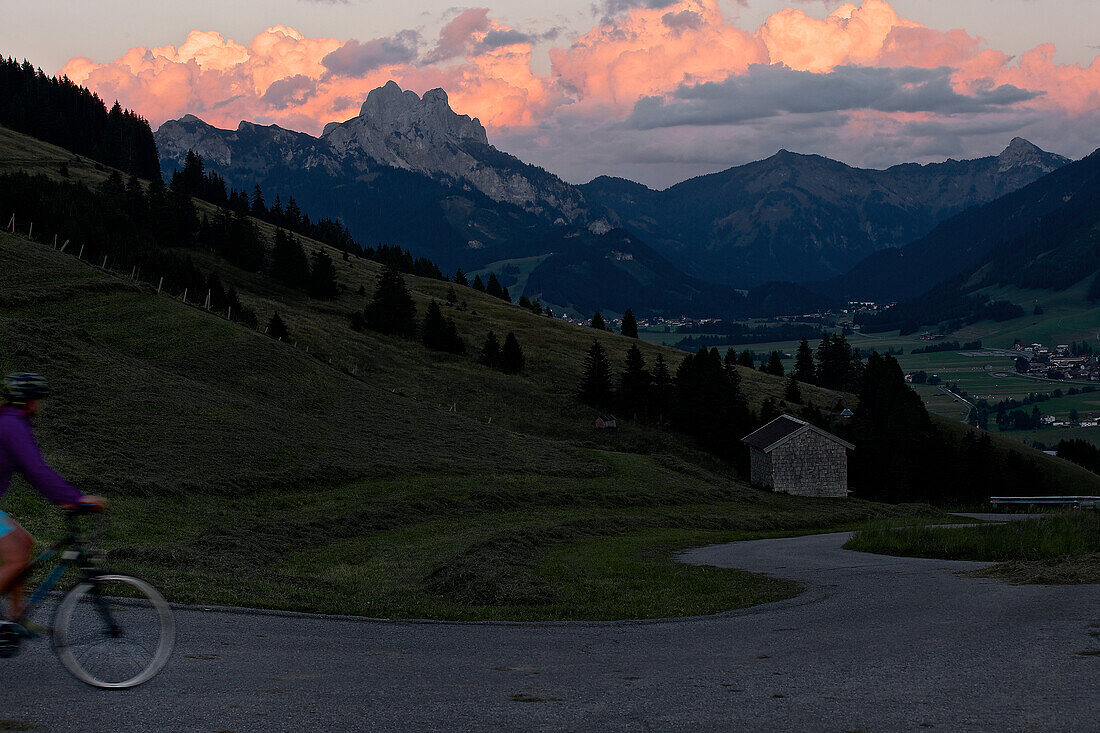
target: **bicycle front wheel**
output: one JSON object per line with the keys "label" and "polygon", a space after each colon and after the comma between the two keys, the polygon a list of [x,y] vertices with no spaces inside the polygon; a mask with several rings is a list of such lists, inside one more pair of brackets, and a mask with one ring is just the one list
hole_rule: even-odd
{"label": "bicycle front wheel", "polygon": [[175,627],[170,607],[157,590],[141,579],[123,575],[105,574],[82,581],[64,596],[56,611],[53,627],[53,645],[58,656],[68,671],[81,681],[100,688],[127,688],[142,684],[157,674],[167,662],[174,643]]}

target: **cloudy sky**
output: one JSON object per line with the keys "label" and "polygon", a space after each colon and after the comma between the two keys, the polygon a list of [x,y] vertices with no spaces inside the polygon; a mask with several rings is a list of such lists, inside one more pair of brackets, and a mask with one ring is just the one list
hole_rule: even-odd
{"label": "cloudy sky", "polygon": [[317,134],[326,122],[354,117],[369,90],[391,79],[419,93],[442,86],[456,111],[480,118],[495,145],[578,183],[605,172],[659,186],[770,155],[780,148],[825,155],[867,167],[994,154],[1017,134],[1053,151],[1079,158],[1100,146],[1100,1],[1091,0],[803,0],[563,0],[551,5],[523,0],[501,0],[489,6],[453,6],[449,0],[394,4],[391,0],[192,0],[188,3],[63,0],[43,0],[7,8],[0,32],[0,53],[29,59],[51,73],[63,73],[148,117],[153,125],[190,113],[230,129],[243,119]]}

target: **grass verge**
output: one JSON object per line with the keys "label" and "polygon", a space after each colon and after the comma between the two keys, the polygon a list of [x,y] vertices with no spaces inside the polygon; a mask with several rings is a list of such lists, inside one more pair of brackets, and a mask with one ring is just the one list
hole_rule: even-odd
{"label": "grass verge", "polygon": [[1064,584],[1100,583],[1100,513],[1092,511],[1075,511],[1036,519],[969,527],[914,527],[900,528],[878,527],[857,532],[845,545],[845,549],[889,555],[1000,563],[992,567],[966,572],[972,576],[992,577],[1015,583]]}

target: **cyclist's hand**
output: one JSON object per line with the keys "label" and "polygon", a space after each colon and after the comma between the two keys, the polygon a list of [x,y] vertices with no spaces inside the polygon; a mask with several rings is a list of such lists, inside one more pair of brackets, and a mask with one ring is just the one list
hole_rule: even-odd
{"label": "cyclist's hand", "polygon": [[76,504],[64,505],[64,508],[71,509],[78,508],[87,509],[98,512],[104,511],[107,507],[107,501],[101,497],[85,495],[80,498]]}

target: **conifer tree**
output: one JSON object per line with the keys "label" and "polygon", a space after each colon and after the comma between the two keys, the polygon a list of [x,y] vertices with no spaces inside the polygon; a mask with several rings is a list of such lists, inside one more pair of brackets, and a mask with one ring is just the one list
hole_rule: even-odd
{"label": "conifer tree", "polygon": [[486,292],[486,287],[480,276],[481,275],[475,275],[473,282],[471,286],[474,290],[481,292]]}
{"label": "conifer tree", "polygon": [[482,364],[491,368],[499,368],[501,356],[500,349],[500,345],[493,331],[489,331],[483,344],[479,360]]}
{"label": "conifer tree", "polygon": [[606,330],[606,324],[602,315],[598,310],[593,316],[590,323],[591,327],[598,330]]}
{"label": "conifer tree", "polygon": [[646,366],[644,356],[635,342],[628,351],[625,359],[624,368],[619,377],[619,387],[616,395],[619,408],[638,419],[639,415],[645,417],[652,377]]}
{"label": "conifer tree", "polygon": [[266,217],[268,212],[260,185],[256,184],[253,190],[250,207],[250,213],[257,218],[262,218]]}
{"label": "conifer tree", "polygon": [[387,266],[383,271],[376,289],[363,314],[363,325],[380,333],[415,338],[417,330],[415,305],[402,276],[395,268]]}
{"label": "conifer tree", "polygon": [[316,250],[312,256],[312,264],[307,291],[310,297],[322,300],[331,300],[337,298],[339,294],[339,288],[336,277],[336,270],[330,257],[323,250]]}
{"label": "conifer tree", "polygon": [[422,341],[429,349],[451,353],[460,354],[465,352],[465,344],[458,333],[454,320],[445,318],[437,302],[433,298],[429,304],[421,330]]}
{"label": "conifer tree", "polygon": [[531,310],[531,303],[525,295],[521,295],[517,304],[524,309]]}
{"label": "conifer tree", "polygon": [[627,308],[623,315],[621,331],[622,335],[631,338],[638,338],[638,329],[636,319],[631,309]]}
{"label": "conifer tree", "polygon": [[778,351],[773,350],[766,364],[762,365],[761,370],[764,373],[776,376],[783,376],[785,372],[781,359],[781,356]]}
{"label": "conifer tree", "polygon": [[269,322],[267,333],[270,337],[287,341],[289,338],[288,329],[276,310]]}
{"label": "conifer tree", "polygon": [[298,240],[294,237],[285,233],[282,229],[276,229],[271,258],[271,276],[276,279],[294,287],[304,288],[309,281],[310,275],[309,262]]}
{"label": "conifer tree", "polygon": [[796,352],[795,363],[793,371],[793,376],[800,382],[813,385],[815,378],[814,354],[806,338],[803,338]]}
{"label": "conifer tree", "polygon": [[585,404],[599,408],[608,407],[612,402],[612,388],[611,367],[604,350],[599,340],[594,339],[583,364],[581,381],[578,392],[579,399]]}
{"label": "conifer tree", "polygon": [[503,372],[507,374],[517,374],[521,372],[525,365],[525,357],[514,333],[509,332],[501,349],[500,356],[500,367]]}
{"label": "conifer tree", "polygon": [[498,298],[503,298],[503,290],[499,281],[495,273],[490,273],[485,290],[486,294]]}
{"label": "conifer tree", "polygon": [[723,360],[723,364],[726,374],[731,377],[738,374],[736,368],[735,368],[738,363],[738,356],[736,351],[732,347],[728,347]]}
{"label": "conifer tree", "polygon": [[511,303],[512,301],[510,294],[506,286],[501,286],[501,293],[499,297],[506,302]]}
{"label": "conifer tree", "polygon": [[446,297],[446,301],[450,304],[454,304],[458,302],[458,297],[456,291],[452,285],[448,290]]}
{"label": "conifer tree", "polygon": [[801,403],[801,392],[799,382],[793,370],[789,377],[785,388],[784,399],[794,403]]}
{"label": "conifer tree", "polygon": [[461,268],[458,268],[455,274],[452,279],[453,283],[463,286],[468,286],[469,282],[466,275]]}
{"label": "conifer tree", "polygon": [[660,424],[667,420],[672,394],[672,377],[662,354],[658,353],[654,363],[650,392],[649,415]]}
{"label": "conifer tree", "polygon": [[755,368],[755,364],[751,352],[746,349],[741,352],[738,358],[738,365],[750,368]]}

